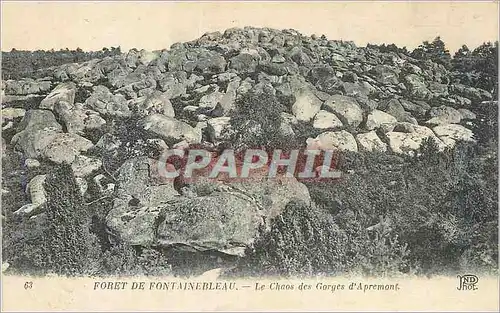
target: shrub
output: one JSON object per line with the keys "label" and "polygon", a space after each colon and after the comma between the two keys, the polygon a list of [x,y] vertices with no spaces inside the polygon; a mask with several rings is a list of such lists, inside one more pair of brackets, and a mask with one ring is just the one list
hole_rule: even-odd
{"label": "shrub", "polygon": [[281,113],[285,111],[284,107],[278,100],[276,96],[270,93],[258,93],[251,91],[240,98],[237,104],[237,108],[232,116],[231,123],[235,131],[231,140],[237,148],[250,147],[250,148],[263,147],[272,149],[281,148],[286,148],[290,145],[294,145],[294,139],[282,134],[281,127],[283,120]]}
{"label": "shrub", "polygon": [[472,51],[465,45],[455,53],[452,63],[453,65],[454,76],[459,79],[462,83],[475,87],[483,89],[493,93],[493,98],[497,98],[498,94],[498,42],[492,43],[487,41]]}
{"label": "shrub", "polygon": [[443,65],[445,68],[450,69],[451,67],[451,56],[449,52],[446,48],[444,43],[438,35],[432,42],[425,41],[418,47],[412,51],[411,56],[417,59],[424,60],[430,60],[436,63]]}
{"label": "shrub", "polygon": [[245,263],[241,267],[242,272],[255,275],[288,276],[297,276],[319,274],[332,274],[339,273],[345,270],[346,256],[345,249],[348,239],[346,235],[340,231],[330,215],[314,206],[307,206],[300,203],[289,203],[283,213],[273,220],[270,232],[266,233],[258,240]]}
{"label": "shrub", "polygon": [[47,264],[46,271],[64,275],[78,275],[91,274],[96,271],[96,262],[100,253],[97,241],[94,235],[90,233],[90,217],[85,206],[70,165],[66,164],[62,164],[53,168],[52,172],[48,175],[45,183],[45,187],[47,196],[47,207],[46,211],[48,227],[44,235],[44,251]]}

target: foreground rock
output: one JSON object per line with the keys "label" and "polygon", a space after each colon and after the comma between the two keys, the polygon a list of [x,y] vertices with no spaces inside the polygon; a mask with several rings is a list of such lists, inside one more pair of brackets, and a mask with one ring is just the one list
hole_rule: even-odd
{"label": "foreground rock", "polygon": [[62,126],[57,122],[53,113],[46,110],[30,110],[25,114],[18,127],[18,132],[12,137],[11,144],[12,144],[24,153],[25,157],[30,158],[37,158],[41,156],[42,152],[45,148],[62,130]]}
{"label": "foreground rock", "polygon": [[118,179],[118,192],[111,211],[106,218],[108,228],[114,240],[120,240],[132,245],[160,245],[166,247],[179,247],[192,251],[217,251],[228,254],[242,256],[246,248],[250,247],[258,236],[260,227],[270,227],[270,220],[281,213],[291,200],[300,200],[310,204],[310,197],[306,186],[298,182],[293,178],[269,178],[257,175],[248,180],[234,181],[207,181],[205,176],[191,183],[191,194],[180,194],[175,190],[171,179],[165,179],[158,170],[158,164],[155,160],[144,158],[136,158],[128,161],[120,168]]}

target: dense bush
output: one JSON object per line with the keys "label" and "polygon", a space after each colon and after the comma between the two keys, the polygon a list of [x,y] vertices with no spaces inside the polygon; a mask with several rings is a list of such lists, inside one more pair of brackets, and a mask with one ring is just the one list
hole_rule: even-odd
{"label": "dense bush", "polygon": [[283,276],[333,275],[351,272],[357,272],[370,275],[380,275],[394,273],[406,266],[407,251],[405,246],[398,243],[397,236],[390,236],[390,230],[381,228],[371,234],[361,226],[353,211],[344,211],[336,217],[325,210],[314,205],[308,206],[301,203],[288,203],[283,213],[273,220],[270,232],[266,232],[256,243],[254,250],[250,251],[247,259],[243,261],[238,270],[240,274],[256,276],[262,275]]}
{"label": "dense bush", "polygon": [[163,276],[171,274],[171,268],[165,255],[161,252],[152,248],[144,248],[134,247],[123,244],[117,244],[104,252],[102,259],[100,275],[104,276],[111,275],[134,276],[138,275],[151,276]]}
{"label": "dense bush", "polygon": [[47,264],[46,271],[64,275],[72,275],[93,274],[97,271],[98,265],[97,261],[100,253],[97,243],[97,239],[90,231],[90,218],[71,168],[67,163],[53,168],[52,172],[48,175],[45,184],[45,188],[47,196],[47,206],[46,210],[47,220],[47,229],[44,235],[44,254]]}
{"label": "dense bush", "polygon": [[274,94],[267,92],[258,93],[251,91],[246,94],[238,101],[236,109],[231,118],[231,123],[235,131],[234,135],[231,141],[235,147],[240,148],[248,147],[253,148],[263,147],[264,148],[275,149],[280,148],[285,149],[296,145],[295,139],[283,133],[281,127],[284,121],[281,113],[285,111],[285,106],[282,105]]}
{"label": "dense bush", "polygon": [[418,47],[411,52],[411,56],[417,59],[424,60],[430,60],[436,63],[444,66],[445,68],[450,69],[452,66],[451,61],[452,59],[450,53],[446,48],[444,43],[438,35],[432,42],[425,41]]}
{"label": "dense bush", "polygon": [[495,99],[498,95],[498,41],[494,43],[490,42],[484,43],[472,51],[470,51],[468,47],[464,45],[456,52],[452,61],[453,69],[455,78],[457,78],[463,83],[470,86],[480,88],[488,91],[494,94]]}

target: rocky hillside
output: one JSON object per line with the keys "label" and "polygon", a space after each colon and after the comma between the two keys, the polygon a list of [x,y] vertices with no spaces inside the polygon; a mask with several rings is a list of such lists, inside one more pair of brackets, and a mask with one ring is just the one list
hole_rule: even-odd
{"label": "rocky hillside", "polygon": [[[196,253],[209,252],[223,258],[244,257],[261,235],[272,228],[271,223],[292,203],[316,206],[309,187],[295,180],[265,179],[255,182],[225,182],[224,186],[198,181],[194,195],[185,195],[158,174],[155,167],[160,150],[197,144],[214,148],[226,144],[236,147],[245,146],[247,138],[281,137],[298,148],[310,147],[360,153],[380,153],[400,158],[418,155],[422,144],[432,139],[438,151],[452,150],[458,142],[475,143],[478,139],[474,132],[480,118],[479,108],[498,106],[490,92],[459,83],[447,68],[428,59],[414,59],[408,53],[356,46],[351,42],[329,40],[323,37],[307,37],[293,30],[247,28],[206,34],[197,40],[175,44],[167,50],[151,52],[133,49],[124,54],[54,67],[46,70],[46,78],[2,81],[2,162],[13,164],[14,172],[3,172],[3,199],[22,187],[28,196],[15,196],[8,205],[1,203],[5,220],[34,220],[45,217],[52,198],[44,184],[53,170],[61,164],[70,164],[78,187],[89,210],[104,212],[101,216],[107,244],[161,249],[169,248]],[[267,128],[263,125],[276,113],[278,128]],[[243,115],[242,104],[253,99],[249,112],[255,116]]]}

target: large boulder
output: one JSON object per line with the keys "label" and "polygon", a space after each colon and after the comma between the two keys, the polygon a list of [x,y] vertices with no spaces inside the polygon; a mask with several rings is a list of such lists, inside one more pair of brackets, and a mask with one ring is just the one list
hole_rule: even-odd
{"label": "large boulder", "polygon": [[2,124],[7,121],[11,121],[18,118],[24,117],[26,110],[21,108],[4,108],[1,110],[1,114]]}
{"label": "large boulder", "polygon": [[91,96],[85,101],[85,105],[91,109],[96,111],[105,116],[122,117],[129,117],[131,113],[128,107],[126,99],[123,95],[116,95],[112,94],[108,88],[104,86],[100,85],[94,87]]}
{"label": "large boulder", "polygon": [[76,134],[68,133],[57,133],[52,139],[44,148],[42,151],[42,156],[56,163],[62,163],[64,162],[72,164],[75,158],[83,152],[85,152],[93,147],[93,143],[89,140]]}
{"label": "large boulder", "polygon": [[167,165],[159,161],[143,157],[129,159],[119,168],[117,179],[117,190],[116,197],[113,202],[113,207],[106,217],[106,224],[108,229],[115,239],[131,244],[146,245],[150,245],[156,243],[156,223],[160,210],[158,207],[178,195],[178,192],[174,189],[172,180],[166,179],[161,175],[162,169],[166,169]]}
{"label": "large boulder", "polygon": [[335,114],[328,112],[324,110],[320,110],[315,116],[313,122],[313,127],[318,129],[339,128],[343,126],[343,124],[340,120]]}
{"label": "large boulder", "polygon": [[357,142],[352,134],[344,130],[333,132],[331,131],[322,133],[315,138],[308,138],[306,144],[307,142],[308,149],[331,150],[352,151],[357,152],[358,150]]}
{"label": "large boulder", "polygon": [[404,77],[404,83],[407,89],[410,96],[418,100],[428,100],[432,98],[432,94],[430,90],[426,87],[425,80],[421,76],[414,74],[410,74]]}
{"label": "large boulder", "polygon": [[220,105],[222,110],[221,115],[226,116],[235,109],[236,105],[236,101],[235,103],[238,88],[239,88],[241,80],[237,75],[235,78],[230,81],[229,81],[227,86],[226,91],[223,96],[219,100]]}
{"label": "large boulder", "polygon": [[445,146],[443,142],[438,138],[436,136],[432,130],[424,126],[412,125],[411,132],[392,131],[385,134],[389,147],[391,151],[398,154],[402,154],[413,155],[415,151],[419,149],[424,139],[431,138],[438,144],[438,148],[442,150]]}
{"label": "large boulder", "polygon": [[63,101],[67,103],[71,106],[74,104],[76,92],[77,90],[76,85],[72,82],[65,82],[60,84],[49,93],[41,102],[39,108],[44,109],[53,110],[54,107],[58,102]]}
{"label": "large boulder", "polygon": [[207,121],[207,129],[208,137],[212,142],[216,142],[225,139],[229,139],[228,135],[230,134],[230,130],[231,126],[230,121],[231,117],[218,117],[216,118],[212,118]]}
{"label": "large boulder", "polygon": [[196,171],[197,179],[194,177],[188,188],[193,192],[180,194],[174,188],[173,180],[161,176],[163,165],[168,170],[174,170],[171,165],[145,158],[136,158],[126,161],[119,170],[117,194],[113,206],[106,219],[108,229],[113,238],[134,245],[158,245],[166,247],[180,246],[191,251],[216,251],[228,254],[242,256],[247,248],[252,246],[261,228],[269,230],[271,220],[282,212],[289,202],[301,200],[308,204],[311,200],[307,187],[293,178],[279,176],[270,178],[265,175],[252,175],[248,178],[238,180],[208,179],[207,170]]}
{"label": "large boulder", "polygon": [[400,122],[408,122],[412,123],[417,124],[416,120],[411,116],[411,114],[405,111],[400,101],[396,99],[390,99],[390,100],[382,102],[379,106],[379,110],[380,109],[393,116]]}
{"label": "large boulder", "polygon": [[323,104],[326,110],[336,114],[345,125],[356,127],[362,122],[363,118],[363,110],[359,106],[356,100],[350,97],[345,96],[341,95],[333,95]]}
{"label": "large boulder", "polygon": [[[184,60],[182,54],[178,54],[174,53],[173,56],[179,56],[180,58],[175,62],[182,63],[182,67],[184,71],[189,72],[199,72],[208,74],[212,74],[224,72],[226,66],[226,62],[223,56],[217,52],[204,49],[192,49],[184,54],[186,58]],[[169,59],[169,68],[171,63]]]}
{"label": "large boulder", "polygon": [[250,73],[255,71],[260,58],[257,51],[247,50],[243,50],[239,54],[235,56],[230,59],[229,68],[235,70],[239,73]]}
{"label": "large boulder", "polygon": [[170,117],[175,117],[175,112],[173,106],[166,93],[162,93],[157,91],[147,96],[142,97],[135,105],[135,110],[139,116],[144,117],[153,114],[161,114]]}
{"label": "large boulder", "polygon": [[295,93],[295,101],[292,107],[292,112],[299,121],[309,121],[318,113],[321,108],[322,103],[314,93],[308,88],[305,88],[299,92]]}
{"label": "large boulder", "polygon": [[377,135],[375,131],[370,131],[370,132],[356,135],[356,138],[358,145],[360,151],[377,152],[386,152],[387,150],[387,146]]}
{"label": "large boulder", "polygon": [[77,155],[71,165],[75,177],[84,177],[88,176],[102,167],[102,163],[101,159],[89,157],[82,155]]}
{"label": "large boulder", "polygon": [[432,107],[428,114],[431,118],[425,122],[430,125],[453,124],[459,124],[462,118],[462,114],[457,110],[451,107],[445,106],[441,106],[439,107]]}
{"label": "large boulder", "polygon": [[448,85],[439,83],[437,82],[430,82],[428,88],[431,93],[432,91],[433,96],[436,97],[444,97],[448,96]]}
{"label": "large boulder", "polygon": [[213,92],[205,95],[200,98],[198,105],[201,108],[205,108],[214,109],[217,105],[223,98],[224,94],[218,91]]}
{"label": "large boulder", "polygon": [[450,91],[451,92],[459,96],[469,99],[474,102],[478,102],[490,100],[492,99],[492,95],[488,92],[484,90],[460,84],[454,84],[449,87]]}
{"label": "large boulder", "polygon": [[258,206],[252,202],[236,194],[228,193],[215,193],[210,195],[193,198],[184,198],[162,207],[161,221],[157,231],[159,244],[163,246],[182,245],[187,246],[193,250],[200,251],[213,250],[229,254],[242,256],[247,248],[252,246],[258,235],[259,227],[263,222]]}
{"label": "large boulder", "polygon": [[62,132],[62,126],[57,122],[53,113],[47,110],[28,110],[18,126],[18,131],[12,138],[11,143],[17,148],[21,150],[26,158],[35,158],[39,157],[46,146],[54,139],[56,135]]}
{"label": "large boulder", "polygon": [[393,116],[385,112],[378,110],[373,110],[367,117],[366,126],[365,126],[367,130],[373,130],[379,127],[383,124],[395,124],[398,120]]}
{"label": "large boulder", "polygon": [[474,142],[474,135],[472,131],[461,125],[453,124],[448,124],[444,125],[440,125],[433,128],[433,130],[437,137],[447,145],[447,146],[452,147],[456,144],[457,141],[465,141]]}
{"label": "large boulder", "polygon": [[140,121],[138,126],[147,131],[151,132],[167,142],[167,144],[173,144],[185,140],[189,143],[201,143],[201,130],[193,127],[186,123],[165,115],[159,114],[153,114],[144,118]]}
{"label": "large boulder", "polygon": [[391,67],[387,65],[377,65],[370,70],[370,73],[377,82],[384,85],[397,85],[399,82],[398,78],[399,74],[398,71]]}
{"label": "large boulder", "polygon": [[67,132],[72,133],[82,134],[85,130],[98,129],[107,122],[102,118],[98,112],[85,108],[84,104],[78,103],[71,105],[65,101],[61,101],[54,105],[54,111],[58,114],[59,118],[62,122],[65,127]]}

